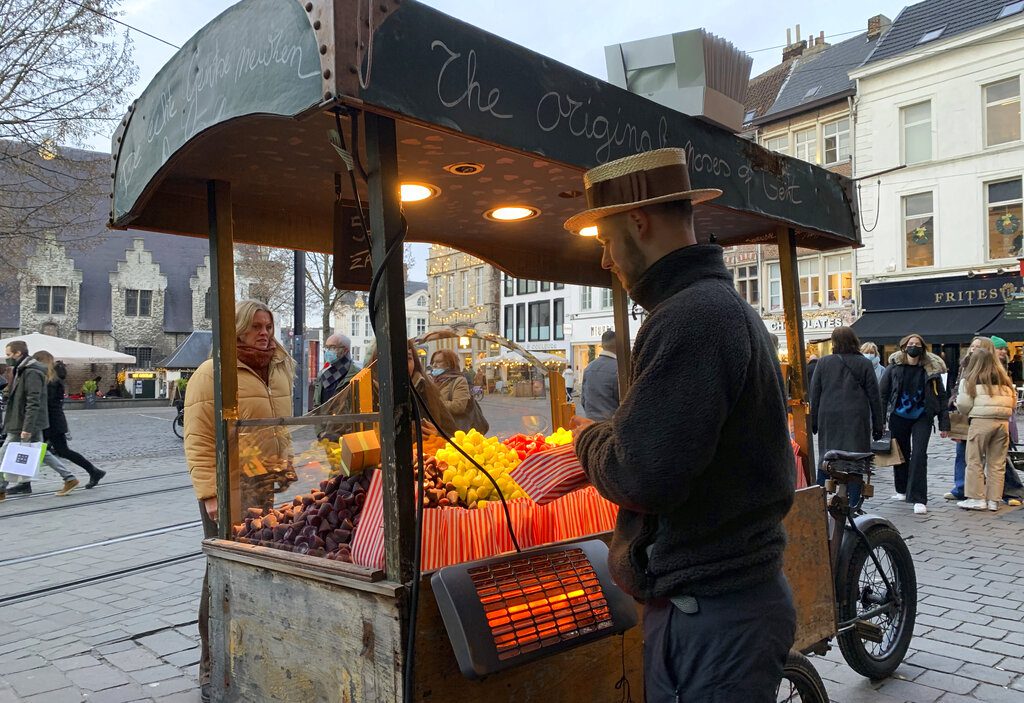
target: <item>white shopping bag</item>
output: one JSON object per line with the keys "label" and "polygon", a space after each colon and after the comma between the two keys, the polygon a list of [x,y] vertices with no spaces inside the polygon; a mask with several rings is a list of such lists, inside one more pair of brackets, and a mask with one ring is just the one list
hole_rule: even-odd
{"label": "white shopping bag", "polygon": [[0,472],[21,476],[27,478],[33,478],[42,462],[46,451],[46,443],[41,442],[29,443],[14,442],[8,445],[0,468]]}

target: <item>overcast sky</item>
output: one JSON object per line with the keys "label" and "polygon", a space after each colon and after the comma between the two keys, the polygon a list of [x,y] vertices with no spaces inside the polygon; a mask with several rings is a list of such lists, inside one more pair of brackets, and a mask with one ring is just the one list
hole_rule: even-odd
{"label": "overcast sky", "polygon": [[[898,0],[870,0],[864,5],[836,0],[714,0],[706,3],[689,0],[648,0],[641,2],[590,0],[426,0],[426,4],[601,79],[606,77],[603,48],[607,45],[701,27],[728,40],[754,57],[753,76],[779,63],[787,29],[800,23],[803,37],[825,31],[826,40],[834,44],[866,29],[868,17],[883,13],[893,20],[905,3]],[[230,0],[125,0],[123,21],[179,46],[217,15],[235,3]],[[140,78],[132,97],[137,97],[176,50],[138,33],[132,33]],[[414,277],[424,281],[425,247],[417,247]],[[109,150],[109,140],[96,139],[95,148]]]}

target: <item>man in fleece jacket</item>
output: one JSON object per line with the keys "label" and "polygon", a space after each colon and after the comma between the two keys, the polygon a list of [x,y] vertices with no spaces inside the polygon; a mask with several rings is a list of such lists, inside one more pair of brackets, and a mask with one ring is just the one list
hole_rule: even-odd
{"label": "man in fleece jacket", "polygon": [[789,437],[782,379],[773,342],[758,314],[736,292],[720,246],[696,243],[692,205],[721,195],[719,190],[691,190],[684,150],[660,149],[597,166],[583,176],[589,209],[564,223],[571,233],[597,226],[597,241],[604,247],[602,265],[617,275],[633,299],[650,312],[635,340],[628,391],[614,415],[603,423],[575,418],[576,451],[594,487],[620,509],[608,559],[618,585],[644,603],[645,685],[647,701],[772,702],[796,631],[791,591],[781,571],[785,536],[781,523],[793,500],[795,468]]}

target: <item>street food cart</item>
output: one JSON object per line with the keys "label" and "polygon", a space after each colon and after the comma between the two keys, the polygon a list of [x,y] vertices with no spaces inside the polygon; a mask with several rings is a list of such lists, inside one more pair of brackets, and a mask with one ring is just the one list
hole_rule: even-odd
{"label": "street food cart", "polygon": [[[243,0],[210,22],[183,46],[132,105],[114,137],[111,225],[209,238],[212,274],[220,537],[203,543],[209,559],[215,698],[227,701],[282,700],[367,701],[424,700],[612,700],[625,680],[642,697],[641,633],[637,626],[532,653],[528,662],[472,679],[462,676],[429,579],[420,572],[414,455],[416,415],[407,369],[401,243],[436,242],[472,254],[516,277],[612,288],[621,383],[626,387],[629,356],[627,297],[619,282],[601,267],[597,242],[562,231],[562,221],[583,208],[581,172],[629,153],[672,145],[686,149],[693,186],[721,188],[723,196],[695,209],[698,239],[726,244],[773,242],[780,246],[795,435],[809,473],[813,465],[805,399],[796,246],[833,249],[860,245],[848,180],[813,165],[779,154],[557,63],[411,0]],[[356,379],[340,415],[246,421],[238,415],[232,254],[235,241],[334,254],[336,287],[370,291],[378,353],[376,377]],[[800,609],[798,648],[807,649],[836,633],[823,495],[818,487],[801,493],[791,518],[787,568]],[[367,476],[339,475],[328,421],[350,435],[366,429],[378,439],[383,555],[379,566],[359,565],[346,541],[361,534],[356,510],[370,504]],[[366,447],[346,447],[345,467],[365,455]],[[265,546],[276,539],[290,543],[288,551]],[[522,553],[545,555],[543,543]]]}

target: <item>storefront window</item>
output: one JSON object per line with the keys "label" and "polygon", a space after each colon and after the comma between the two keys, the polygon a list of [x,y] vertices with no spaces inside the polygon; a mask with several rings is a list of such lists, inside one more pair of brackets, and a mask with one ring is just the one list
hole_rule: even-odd
{"label": "storefront window", "polygon": [[1017,179],[987,184],[986,189],[989,259],[1013,258],[1022,255],[1022,224],[1024,217],[1022,210],[1022,179]]}
{"label": "storefront window", "polygon": [[1021,109],[1020,76],[1013,77],[984,87],[985,99],[985,146],[992,146],[1021,140]]}
{"label": "storefront window", "polygon": [[827,302],[829,306],[841,306],[851,301],[853,296],[852,285],[852,254],[843,254],[841,255],[826,257]]}
{"label": "storefront window", "polygon": [[529,341],[548,341],[551,337],[551,333],[550,329],[551,319],[550,301],[537,301],[529,304]]}
{"label": "storefront window", "polygon": [[783,308],[782,288],[781,279],[781,271],[779,263],[770,263],[768,266],[769,288],[769,306],[772,311],[777,311]]}
{"label": "storefront window", "polygon": [[821,305],[822,301],[820,262],[817,258],[798,261],[798,273],[800,285],[802,307],[816,307]]}
{"label": "storefront window", "polygon": [[817,158],[816,149],[816,128],[813,127],[808,129],[795,132],[794,135],[795,151],[794,155],[798,158],[811,163],[816,163]]}
{"label": "storefront window", "polygon": [[759,306],[759,291],[758,268],[757,264],[749,264],[751,265],[737,267],[734,272],[735,285],[742,298],[755,307]]}
{"label": "storefront window", "polygon": [[829,165],[848,160],[850,154],[850,145],[849,141],[850,133],[849,119],[843,119],[823,125],[824,153],[824,164]]}
{"label": "storefront window", "polygon": [[564,340],[564,305],[565,301],[562,297],[553,301],[553,340]]}
{"label": "storefront window", "polygon": [[913,164],[931,160],[932,154],[931,102],[923,102],[900,109],[903,132],[903,151],[905,164]]}
{"label": "storefront window", "polygon": [[903,207],[906,259],[907,268],[934,266],[934,236],[933,193],[927,192],[903,197]]}

